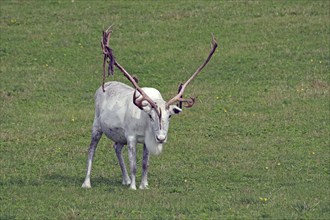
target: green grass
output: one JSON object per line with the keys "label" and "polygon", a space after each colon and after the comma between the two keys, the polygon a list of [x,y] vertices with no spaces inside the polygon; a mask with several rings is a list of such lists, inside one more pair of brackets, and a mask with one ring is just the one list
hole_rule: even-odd
{"label": "green grass", "polygon": [[[329,163],[330,107],[330,77],[329,73],[330,57],[329,1],[159,1],[128,1],[94,2],[77,1],[1,1],[0,46],[0,110],[0,166],[0,219],[238,219],[330,219]],[[101,30],[114,23],[114,30],[111,41],[118,62],[130,72],[138,76],[142,86],[151,86],[160,90],[166,100],[174,96],[178,83],[187,79],[203,61],[208,53],[212,32],[216,37],[220,46],[209,64],[187,90],[186,95],[197,95],[197,105],[172,119],[168,140],[163,153],[157,157],[151,157],[149,181],[151,189],[132,191],[121,185],[121,173],[111,142],[105,138],[101,140],[97,150],[92,173],[92,189],[82,189],[93,115],[93,97],[102,80],[102,54],[100,48]],[[138,148],[138,184],[140,180],[142,148]],[[128,83],[118,70],[115,77],[110,79]]]}

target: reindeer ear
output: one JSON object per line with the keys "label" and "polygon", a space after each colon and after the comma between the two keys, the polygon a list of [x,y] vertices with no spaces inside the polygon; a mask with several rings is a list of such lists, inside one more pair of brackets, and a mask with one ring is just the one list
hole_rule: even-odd
{"label": "reindeer ear", "polygon": [[135,105],[136,106],[140,109],[148,113],[150,112],[152,108],[151,105],[146,101],[144,100],[138,104],[137,103],[133,101],[133,102]]}
{"label": "reindeer ear", "polygon": [[171,115],[176,114],[178,114],[182,112],[182,109],[175,105],[170,105],[169,110],[171,114]]}
{"label": "reindeer ear", "polygon": [[152,109],[151,105],[146,101],[142,101],[142,110],[143,110],[148,113],[150,113],[150,112]]}

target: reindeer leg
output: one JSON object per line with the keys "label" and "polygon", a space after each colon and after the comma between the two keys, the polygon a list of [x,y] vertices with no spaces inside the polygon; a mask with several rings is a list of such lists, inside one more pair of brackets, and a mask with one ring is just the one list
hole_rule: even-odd
{"label": "reindeer leg", "polygon": [[90,177],[91,173],[92,163],[95,151],[98,143],[102,135],[102,132],[97,130],[97,128],[93,126],[92,137],[88,153],[87,165],[85,181],[84,182],[82,185],[83,188],[91,188]]}
{"label": "reindeer leg", "polygon": [[135,190],[136,190],[136,183],[135,179],[136,173],[136,146],[137,142],[135,138],[128,138],[128,145],[127,143],[128,149],[128,155],[129,159],[130,167],[131,180],[130,189]]}
{"label": "reindeer leg", "polygon": [[122,150],[124,146],[124,145],[119,143],[115,143],[114,146],[115,151],[118,159],[119,164],[121,168],[122,174],[122,184],[125,185],[130,185],[131,183],[130,177],[128,175],[124,160],[122,154]]}
{"label": "reindeer leg", "polygon": [[149,158],[149,153],[148,149],[147,149],[145,144],[144,143],[143,152],[142,169],[142,180],[139,188],[142,189],[148,189],[148,182],[147,178],[148,174]]}

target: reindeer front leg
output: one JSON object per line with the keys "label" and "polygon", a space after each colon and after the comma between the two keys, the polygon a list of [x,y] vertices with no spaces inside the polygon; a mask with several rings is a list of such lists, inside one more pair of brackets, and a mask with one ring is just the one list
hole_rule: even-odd
{"label": "reindeer front leg", "polygon": [[128,144],[127,142],[128,148],[128,155],[130,167],[131,180],[130,189],[135,190],[136,190],[136,179],[135,181],[136,173],[136,146],[137,142],[135,137],[133,138],[128,138]]}
{"label": "reindeer front leg", "polygon": [[139,188],[142,189],[148,189],[148,182],[147,177],[148,173],[149,159],[149,152],[145,144],[144,143],[143,152],[142,169],[142,180]]}

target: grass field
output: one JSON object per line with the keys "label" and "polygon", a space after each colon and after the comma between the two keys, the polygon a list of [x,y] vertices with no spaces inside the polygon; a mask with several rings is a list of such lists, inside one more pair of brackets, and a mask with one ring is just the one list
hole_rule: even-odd
{"label": "grass field", "polygon": [[[1,0],[0,5],[0,70],[0,124],[0,219],[330,219],[330,154],[329,150],[330,122],[330,48],[330,1],[107,1],[103,2],[85,1],[14,1]],[[102,55],[100,47],[101,30],[114,25],[111,43],[119,63],[139,77],[141,86],[150,86],[159,89],[166,100],[175,94],[178,84],[188,78],[207,56],[212,32],[220,45],[213,58],[197,79],[186,90],[185,95],[198,95],[197,104],[171,120],[168,142],[160,156],[151,156],[149,180],[150,189],[133,191],[121,185],[121,172],[111,142],[105,138],[100,141],[94,161],[91,180],[93,188],[87,190],[82,188],[94,111],[93,97],[102,80]],[[140,180],[142,149],[141,145],[138,150],[138,185]],[[127,82],[118,70],[112,80]]]}

